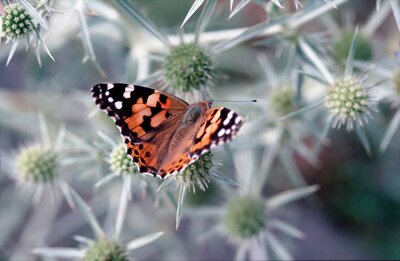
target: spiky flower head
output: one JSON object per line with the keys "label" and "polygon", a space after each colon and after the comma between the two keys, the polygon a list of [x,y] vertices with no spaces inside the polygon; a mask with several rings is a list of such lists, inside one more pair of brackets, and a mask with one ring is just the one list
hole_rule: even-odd
{"label": "spiky flower head", "polygon": [[19,4],[10,4],[5,7],[5,12],[2,18],[2,31],[6,38],[9,39],[15,40],[23,38],[33,31],[33,27],[32,16]]}
{"label": "spiky flower head", "polygon": [[119,245],[115,242],[107,239],[100,239],[92,244],[90,248],[86,251],[86,253],[83,259],[85,261],[128,261],[128,260],[125,254],[125,248]]}
{"label": "spiky flower head", "polygon": [[281,117],[291,112],[294,108],[295,104],[294,105],[294,100],[295,94],[293,90],[288,88],[275,88],[271,93],[269,97],[269,100],[270,108],[275,115],[279,117]]}
{"label": "spiky flower head", "polygon": [[355,122],[360,126],[367,121],[372,109],[373,101],[370,91],[363,87],[361,80],[350,76],[337,79],[329,89],[325,97],[325,104],[329,111],[333,119],[332,126],[338,128],[345,124],[348,130],[353,129]]}
{"label": "spiky flower head", "polygon": [[195,89],[199,89],[201,86],[206,85],[211,78],[213,68],[213,62],[209,55],[206,54],[204,50],[194,43],[182,44],[172,49],[170,53],[166,58],[163,66],[165,79],[170,86],[174,89],[187,92]]}
{"label": "spiky flower head", "polygon": [[232,239],[238,241],[256,236],[264,229],[266,228],[266,208],[265,204],[261,200],[257,199],[247,196],[243,197],[236,198],[230,201],[227,206],[223,218],[223,223],[226,234]]}
{"label": "spiky flower head", "polygon": [[132,161],[126,153],[126,148],[125,144],[120,144],[116,146],[115,146],[111,152],[109,159],[110,167],[113,172],[119,175],[124,175],[133,174],[135,169]]}
{"label": "spiky flower head", "polygon": [[209,152],[199,158],[197,161],[190,165],[183,171],[174,176],[176,180],[178,185],[181,184],[190,190],[192,188],[194,192],[196,184],[201,190],[205,191],[208,187],[208,183],[210,183],[210,171],[213,166],[213,155]]}
{"label": "spiky flower head", "polygon": [[[351,46],[352,40],[354,33],[352,32],[344,32],[336,39],[338,40],[334,43],[333,50],[335,55],[341,60],[346,60],[349,50]],[[373,50],[372,45],[370,40],[364,36],[358,33],[356,41],[357,45],[354,54],[354,60],[371,60],[373,55]]]}
{"label": "spiky flower head", "polygon": [[17,172],[17,174],[22,181],[27,182],[41,183],[50,182],[54,180],[58,175],[58,171],[59,163],[57,157],[57,152],[50,148],[46,148],[40,145],[32,145],[21,150],[21,152],[17,155],[15,163]]}

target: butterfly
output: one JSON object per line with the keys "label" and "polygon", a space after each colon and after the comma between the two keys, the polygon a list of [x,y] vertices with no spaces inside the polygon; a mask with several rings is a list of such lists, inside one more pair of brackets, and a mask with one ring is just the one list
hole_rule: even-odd
{"label": "butterfly", "polygon": [[232,110],[222,107],[211,108],[212,101],[202,101],[190,104],[175,96],[158,90],[141,86],[121,83],[100,83],[92,87],[91,92],[96,104],[112,118],[119,129],[127,148],[126,152],[138,166],[141,173],[151,174],[163,178],[178,173],[194,162],[211,148],[231,140],[237,133],[243,122],[240,116]]}

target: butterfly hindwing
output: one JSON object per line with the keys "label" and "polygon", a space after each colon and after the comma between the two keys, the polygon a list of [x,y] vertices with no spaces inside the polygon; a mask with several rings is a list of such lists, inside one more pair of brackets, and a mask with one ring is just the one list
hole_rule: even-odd
{"label": "butterfly hindwing", "polygon": [[184,110],[188,104],[182,100],[171,95],[150,88],[134,85],[119,83],[100,83],[92,87],[92,94],[97,105],[111,117],[119,128],[122,136],[133,143],[141,142],[148,139],[153,135],[155,130],[164,123],[171,116]]}

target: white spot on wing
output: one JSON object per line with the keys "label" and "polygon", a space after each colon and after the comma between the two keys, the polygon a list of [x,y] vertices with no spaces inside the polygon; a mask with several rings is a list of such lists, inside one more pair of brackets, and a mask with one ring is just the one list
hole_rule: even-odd
{"label": "white spot on wing", "polygon": [[129,86],[125,87],[125,92],[131,92],[135,90],[134,86],[132,85],[127,85]]}
{"label": "white spot on wing", "polygon": [[127,99],[131,98],[131,92],[130,91],[126,91],[123,93],[123,97]]}
{"label": "white spot on wing", "polygon": [[203,149],[201,152],[201,154],[205,154],[206,153],[210,151],[207,149]]}
{"label": "white spot on wing", "polygon": [[112,97],[109,97],[108,99],[108,103],[109,101],[110,103],[114,101]]}
{"label": "white spot on wing", "polygon": [[235,122],[237,124],[241,121],[241,117],[237,116],[239,117],[236,117]]}
{"label": "white spot on wing", "polygon": [[222,137],[225,133],[225,129],[221,129],[218,133],[218,135],[217,133],[218,137]]}
{"label": "white spot on wing", "polygon": [[113,88],[114,86],[112,83],[108,83],[107,86],[107,90],[109,90]]}
{"label": "white spot on wing", "polygon": [[121,101],[117,101],[116,103],[115,101],[115,105],[116,109],[121,109],[122,107],[122,102]]}
{"label": "white spot on wing", "polygon": [[107,96],[111,93],[108,91],[106,91],[105,94]]}
{"label": "white spot on wing", "polygon": [[233,115],[233,111],[231,111],[227,114],[227,118],[223,121],[223,125],[226,125],[224,126],[228,125]]}

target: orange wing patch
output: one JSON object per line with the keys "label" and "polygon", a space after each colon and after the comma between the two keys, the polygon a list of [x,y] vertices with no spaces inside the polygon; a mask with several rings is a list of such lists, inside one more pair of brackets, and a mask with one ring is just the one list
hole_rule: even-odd
{"label": "orange wing patch", "polygon": [[[219,108],[214,108],[207,111],[207,114],[206,119],[201,125],[195,136],[195,138],[193,144],[190,148],[190,153],[193,153],[192,154],[207,148],[211,146],[212,141],[211,137],[218,129],[221,123],[221,117],[220,119],[222,109],[224,109],[221,107]],[[208,151],[208,150],[201,153],[202,154]]]}
{"label": "orange wing patch", "polygon": [[193,161],[189,156],[188,154],[177,154],[173,159],[169,159],[168,162],[164,163],[160,168],[157,174],[162,178],[165,178],[166,176],[175,174],[181,171]]}

